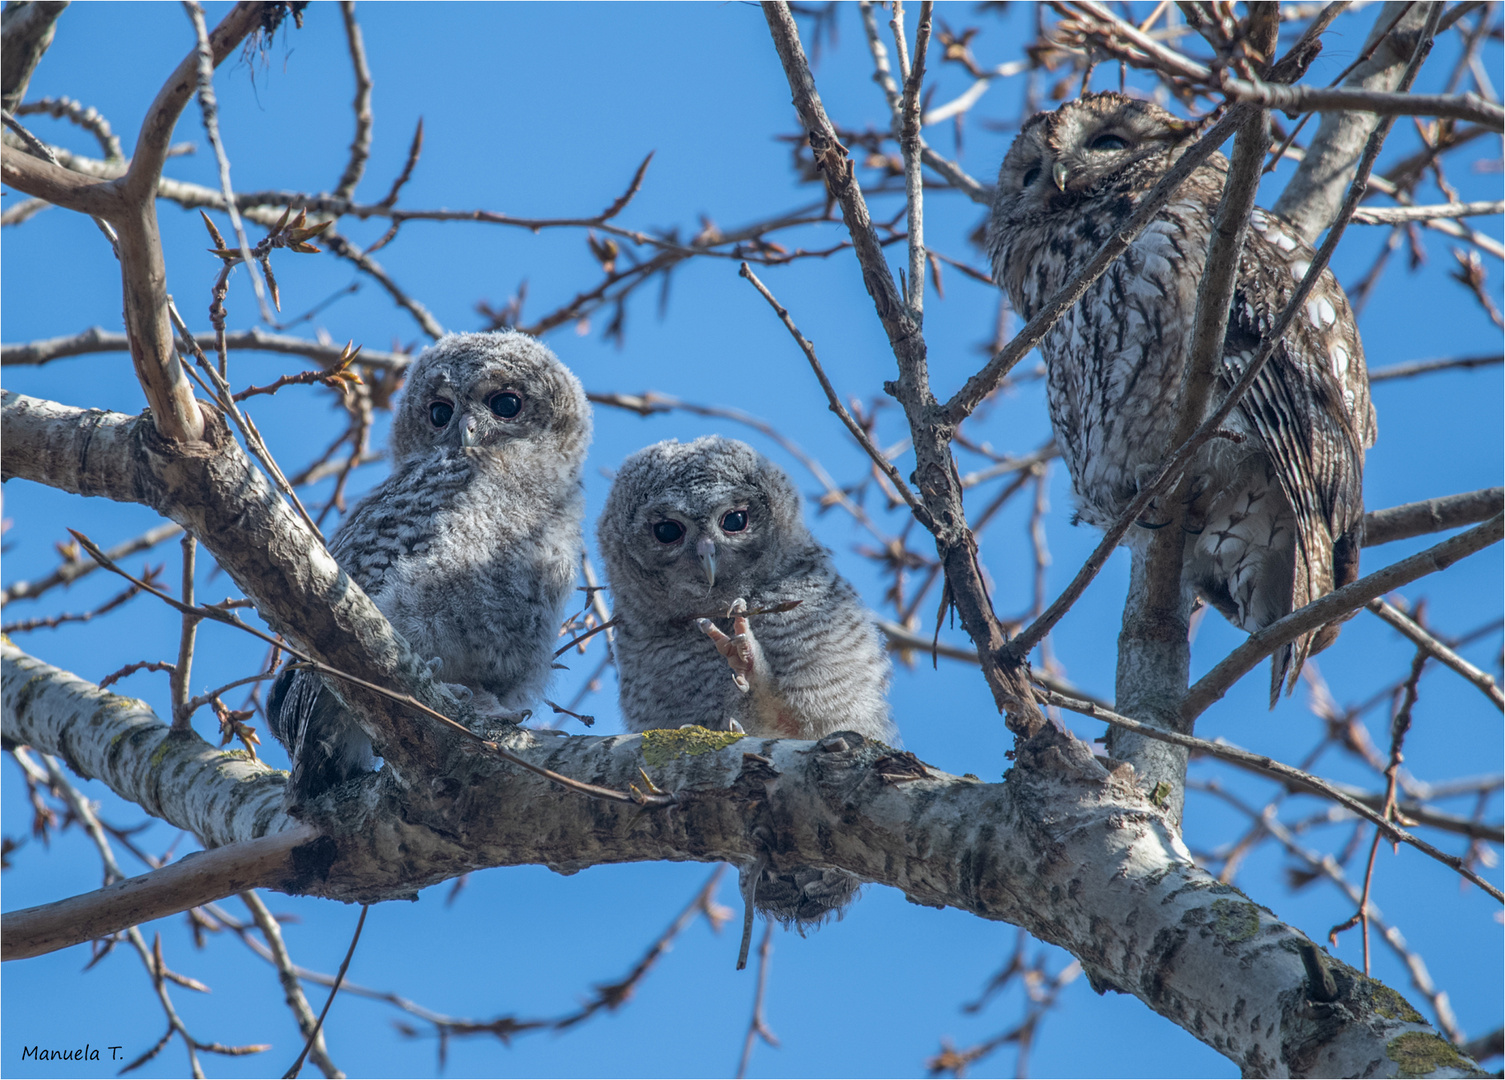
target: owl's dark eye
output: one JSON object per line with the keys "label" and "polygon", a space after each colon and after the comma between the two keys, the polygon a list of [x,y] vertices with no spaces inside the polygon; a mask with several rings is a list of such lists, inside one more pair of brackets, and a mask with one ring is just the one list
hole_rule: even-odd
{"label": "owl's dark eye", "polygon": [[721,520],[721,527],[724,532],[733,533],[745,530],[748,525],[748,512],[744,510],[734,510],[725,514]]}
{"label": "owl's dark eye", "polygon": [[515,418],[521,410],[523,402],[521,396],[512,391],[502,391],[492,396],[488,401],[488,405],[492,413],[499,418],[508,419]]}
{"label": "owl's dark eye", "polygon": [[452,417],[454,411],[453,407],[449,402],[441,401],[433,401],[429,407],[429,417],[434,427],[439,428],[446,426]]}
{"label": "owl's dark eye", "polygon": [[1032,186],[1041,174],[1042,170],[1040,166],[1035,166],[1028,171],[1024,176],[1022,182],[1022,186],[1026,188]]}
{"label": "owl's dark eye", "polygon": [[676,521],[666,520],[653,525],[653,533],[658,541],[665,544],[672,544],[678,542],[684,535],[685,531],[683,526]]}
{"label": "owl's dark eye", "polygon": [[1095,138],[1089,145],[1089,149],[1096,151],[1107,151],[1129,149],[1129,143],[1122,137],[1112,134],[1102,134]]}

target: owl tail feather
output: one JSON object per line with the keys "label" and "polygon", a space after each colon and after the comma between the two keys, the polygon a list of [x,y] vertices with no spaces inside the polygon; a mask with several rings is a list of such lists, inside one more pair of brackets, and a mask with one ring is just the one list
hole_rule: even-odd
{"label": "owl tail feather", "polygon": [[[1358,579],[1360,538],[1356,528],[1340,536],[1332,545],[1331,563],[1311,566],[1298,556],[1292,611]],[[1282,681],[1286,683],[1286,696],[1292,694],[1307,659],[1330,647],[1339,635],[1342,623],[1353,617],[1357,612],[1351,611],[1334,621],[1304,635],[1275,653],[1272,659],[1270,706],[1272,710],[1279,698]],[[1303,552],[1309,546],[1303,543]]]}

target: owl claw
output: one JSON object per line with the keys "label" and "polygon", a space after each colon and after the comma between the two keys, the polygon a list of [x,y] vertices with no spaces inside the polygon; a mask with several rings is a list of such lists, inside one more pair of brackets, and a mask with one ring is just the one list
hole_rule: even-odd
{"label": "owl claw", "polygon": [[[472,688],[458,683],[443,683],[445,690],[454,698],[462,704],[471,702],[475,696]],[[435,658],[435,662],[431,662],[431,666],[438,662],[439,658]]]}
{"label": "owl claw", "polygon": [[751,690],[750,680],[759,674],[758,656],[761,651],[751,631],[746,614],[748,607],[745,599],[739,598],[730,605],[727,616],[733,622],[733,634],[729,636],[716,627],[710,619],[697,620],[698,628],[709,637],[720,655],[726,659],[733,672],[734,681],[738,688],[745,693]]}

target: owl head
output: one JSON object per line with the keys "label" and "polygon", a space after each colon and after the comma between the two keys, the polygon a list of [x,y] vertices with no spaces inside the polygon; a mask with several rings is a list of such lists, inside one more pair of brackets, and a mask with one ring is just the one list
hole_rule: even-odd
{"label": "owl head", "polygon": [[391,441],[394,462],[435,455],[490,461],[543,447],[569,460],[582,459],[591,434],[591,410],[578,379],[540,341],[517,331],[485,333],[448,334],[421,353],[408,370],[403,397],[393,423]]}
{"label": "owl head", "polygon": [[626,459],[618,473],[598,525],[598,540],[614,591],[632,587],[648,591],[660,610],[670,615],[705,611],[755,590],[755,583],[775,578],[783,561],[813,543],[802,522],[799,495],[785,473],[743,442],[710,435],[686,444],[671,439],[645,448]]}
{"label": "owl head", "polygon": [[1092,93],[1068,102],[1053,112],[1039,112],[1025,123],[1002,162],[993,203],[993,229],[1044,217],[1072,206],[1085,196],[1107,193],[1116,181],[1145,177],[1157,178],[1169,165],[1172,151],[1198,129],[1194,122],[1179,119],[1158,106],[1113,92]]}

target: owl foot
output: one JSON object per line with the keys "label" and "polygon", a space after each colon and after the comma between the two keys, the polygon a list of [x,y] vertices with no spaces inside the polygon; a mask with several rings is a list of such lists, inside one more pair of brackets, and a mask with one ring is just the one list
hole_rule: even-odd
{"label": "owl foot", "polygon": [[679,730],[682,730],[699,727],[705,727],[709,730],[724,730],[739,734],[746,734],[745,730],[741,724],[735,719],[729,718],[724,721],[724,726],[719,726],[704,725],[693,723],[687,723],[679,726]]}
{"label": "owl foot", "polygon": [[727,617],[732,620],[733,636],[726,635],[708,619],[700,619],[697,623],[699,629],[709,637],[719,653],[726,659],[733,672],[734,681],[740,690],[747,693],[751,687],[751,681],[759,676],[766,666],[761,647],[754,636],[748,623],[746,600],[739,598],[729,607]]}
{"label": "owl foot", "polygon": [[[468,704],[472,702],[474,697],[474,691],[466,685],[457,683],[442,683],[444,690],[455,700],[461,704]],[[431,670],[438,670],[434,662],[430,663]],[[439,657],[434,659],[438,661]]]}
{"label": "owl foot", "polygon": [[487,691],[475,691],[468,687],[463,687],[456,684],[445,684],[452,692],[463,691],[466,699],[471,703],[479,717],[488,722],[504,724],[519,725],[531,717],[533,711],[528,709],[517,710],[506,708],[495,695]]}

